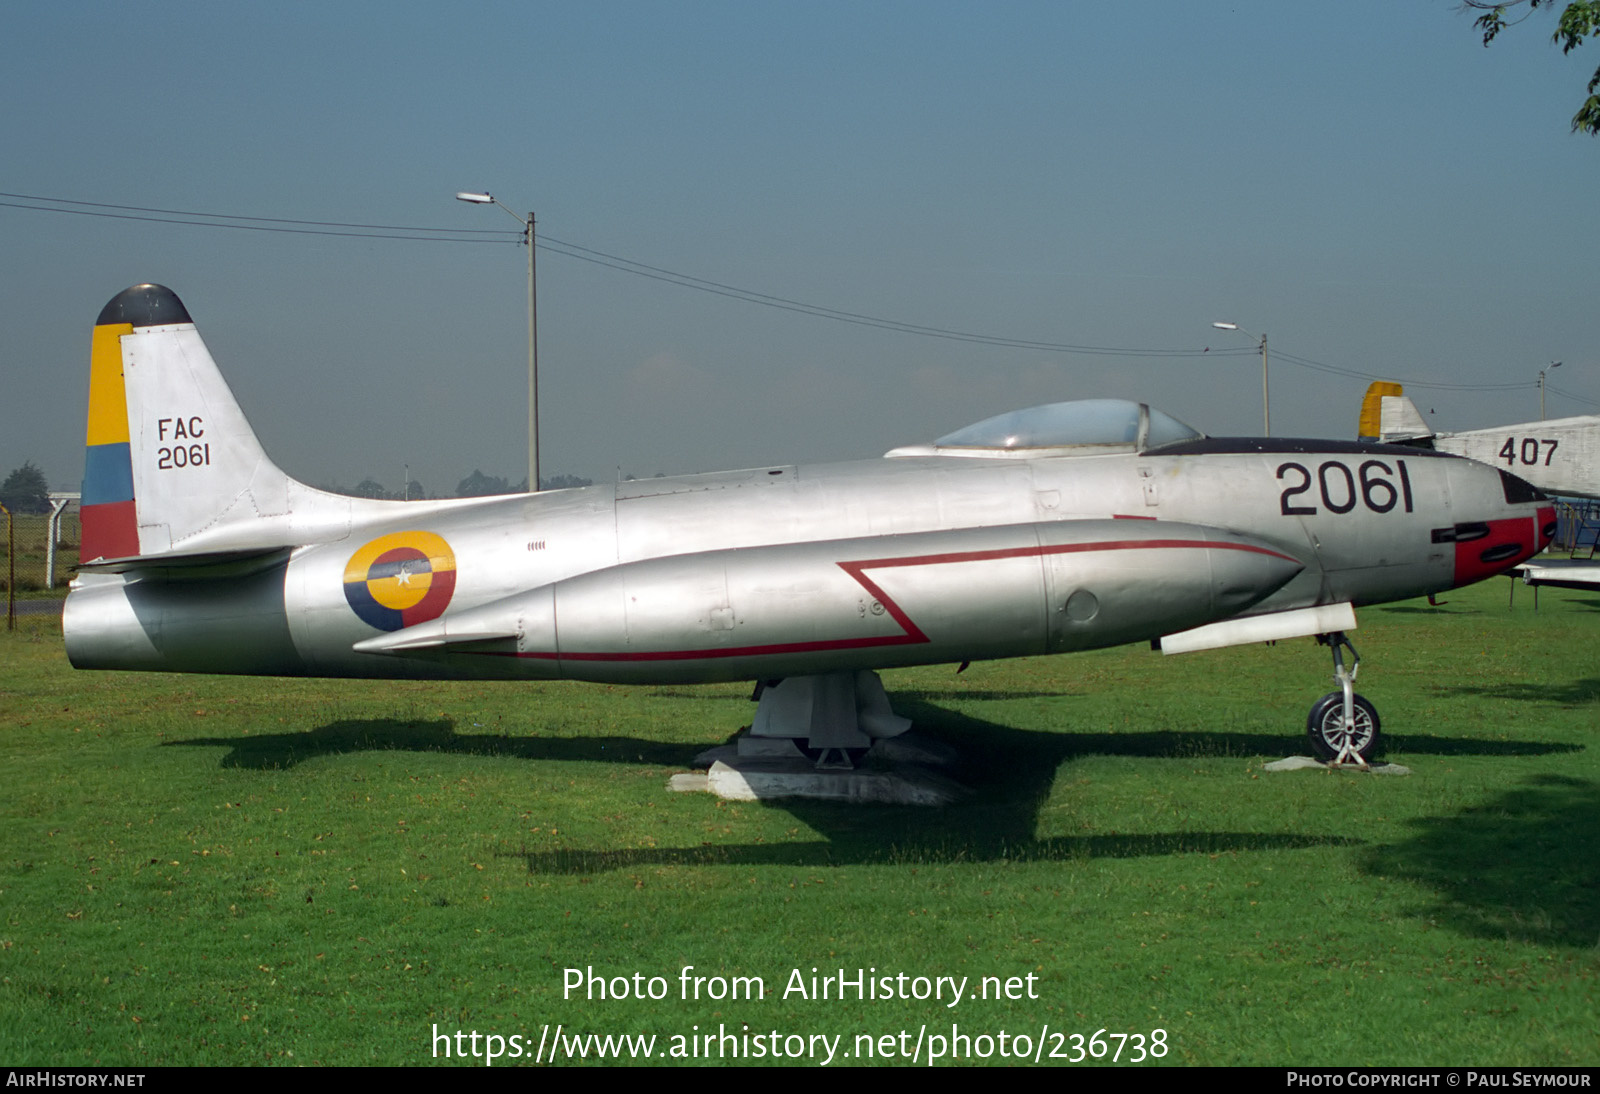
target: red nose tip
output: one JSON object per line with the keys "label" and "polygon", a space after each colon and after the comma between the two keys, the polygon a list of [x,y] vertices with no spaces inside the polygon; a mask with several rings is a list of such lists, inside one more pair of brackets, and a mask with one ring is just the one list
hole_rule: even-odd
{"label": "red nose tip", "polygon": [[1554,534],[1554,507],[1540,509],[1536,516],[1501,519],[1473,525],[1471,535],[1457,537],[1454,580],[1457,586],[1472,583],[1505,571],[1531,557],[1548,545]]}

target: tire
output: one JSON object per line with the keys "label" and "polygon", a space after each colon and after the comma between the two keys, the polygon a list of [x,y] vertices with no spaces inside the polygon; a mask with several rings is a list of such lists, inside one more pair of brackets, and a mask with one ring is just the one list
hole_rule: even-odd
{"label": "tire", "polygon": [[[1307,722],[1307,731],[1313,753],[1324,762],[1332,762],[1338,755],[1346,740],[1343,725],[1343,691],[1335,691],[1323,696],[1312,706]],[[1353,695],[1355,750],[1365,762],[1370,763],[1382,754],[1379,716],[1373,705],[1361,695]]]}

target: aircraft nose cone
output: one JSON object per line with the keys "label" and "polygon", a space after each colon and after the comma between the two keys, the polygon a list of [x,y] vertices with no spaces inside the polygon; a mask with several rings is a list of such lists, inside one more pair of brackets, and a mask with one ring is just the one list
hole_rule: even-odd
{"label": "aircraft nose cone", "polygon": [[1481,519],[1461,521],[1432,531],[1434,543],[1454,543],[1454,585],[1461,586],[1504,572],[1543,550],[1553,539],[1556,528],[1554,507],[1539,489],[1510,472],[1462,460],[1463,469],[1471,474],[1470,482],[1462,482],[1453,474],[1451,494],[1459,512],[1481,514]]}

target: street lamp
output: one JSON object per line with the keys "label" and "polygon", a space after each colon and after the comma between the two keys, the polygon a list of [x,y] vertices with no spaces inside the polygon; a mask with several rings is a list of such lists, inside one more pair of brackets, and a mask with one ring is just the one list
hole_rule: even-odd
{"label": "street lamp", "polygon": [[521,224],[524,230],[523,242],[528,248],[528,437],[528,492],[537,492],[539,488],[537,427],[538,423],[537,378],[537,331],[535,219],[532,210],[524,218],[486,192],[457,192],[456,200],[474,204],[492,204],[501,208]]}
{"label": "street lamp", "polygon": [[[1259,346],[1262,358],[1263,382],[1263,396],[1264,436],[1270,436],[1270,409],[1268,379],[1268,341],[1267,336],[1264,332],[1260,337]],[[1213,328],[1236,331],[1250,335],[1249,331],[1232,322],[1213,322]]]}
{"label": "street lamp", "polygon": [[1561,366],[1562,361],[1555,361],[1546,367],[1541,369],[1539,373],[1540,403],[1540,421],[1545,420],[1545,380],[1547,371]]}

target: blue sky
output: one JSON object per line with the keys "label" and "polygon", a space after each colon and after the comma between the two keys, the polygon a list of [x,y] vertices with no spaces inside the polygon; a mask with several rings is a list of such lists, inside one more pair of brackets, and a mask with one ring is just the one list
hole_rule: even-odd
{"label": "blue sky", "polygon": [[[1253,338],[1211,329],[1222,318],[1270,335],[1274,433],[1351,437],[1365,380],[1295,366],[1290,355],[1374,375],[1521,389],[1412,389],[1441,429],[1536,418],[1538,369],[1553,360],[1551,417],[1600,409],[1600,309],[1595,302],[1599,142],[1567,130],[1600,55],[1593,44],[1563,58],[1539,15],[1485,50],[1455,3],[1174,3],[759,3],[22,5],[10,11],[0,49],[0,190],[84,201],[293,219],[473,228],[516,228],[502,212],[452,201],[457,189],[489,189],[557,239],[766,294],[909,323],[1028,340],[1131,349],[1252,349]],[[518,247],[287,235],[0,209],[4,394],[0,396],[0,474],[30,458],[62,489],[80,478],[89,327],[105,301],[130,283],[160,281],[182,296],[269,451],[288,472],[314,483],[399,482],[404,464],[430,491],[447,492],[474,468],[519,479],[525,467],[525,253]],[[1215,435],[1260,431],[1259,357],[1064,354],[913,336],[746,303],[540,253],[542,470],[596,478],[877,455],[1009,408],[1111,394],[1147,400]]]}

